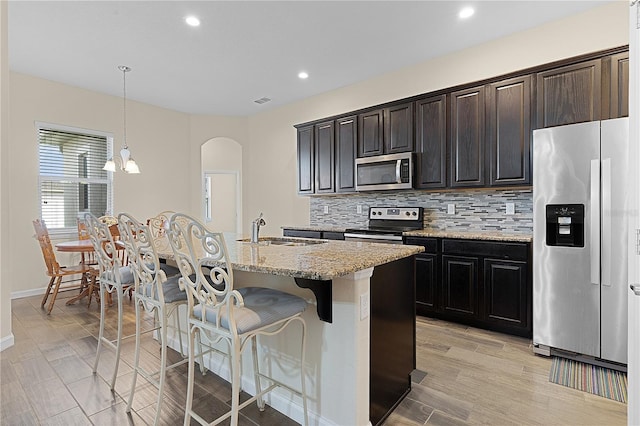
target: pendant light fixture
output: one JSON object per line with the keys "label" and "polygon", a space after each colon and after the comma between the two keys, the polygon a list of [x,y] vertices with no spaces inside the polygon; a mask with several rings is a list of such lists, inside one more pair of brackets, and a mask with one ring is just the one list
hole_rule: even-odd
{"label": "pendant light fixture", "polygon": [[120,151],[120,157],[115,156],[107,160],[103,168],[103,170],[114,172],[116,171],[116,161],[120,163],[120,169],[128,173],[135,174],[140,173],[139,167],[134,160],[128,148],[126,136],[127,125],[126,124],[126,73],[132,70],[130,67],[122,65],[118,66],[118,68],[123,74],[123,143],[122,148]]}

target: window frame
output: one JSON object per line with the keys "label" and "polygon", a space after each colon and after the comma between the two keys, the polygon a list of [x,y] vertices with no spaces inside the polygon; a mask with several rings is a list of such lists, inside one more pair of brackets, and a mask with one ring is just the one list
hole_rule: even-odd
{"label": "window frame", "polygon": [[[107,206],[105,214],[112,215],[113,209],[114,194],[113,187],[113,177],[114,173],[107,171],[107,178],[105,179],[79,177],[42,175],[40,169],[40,131],[45,130],[56,131],[101,137],[106,138],[107,150],[107,158],[112,158],[113,154],[113,133],[45,122],[35,121],[35,133],[38,167],[38,203],[39,217],[42,221],[43,215],[43,182],[78,183],[78,184],[91,183],[107,184]],[[48,228],[50,234],[60,237],[73,235],[77,234],[77,227]],[[80,194],[78,194],[78,202],[80,202]],[[78,161],[81,161],[80,156],[78,156]]]}

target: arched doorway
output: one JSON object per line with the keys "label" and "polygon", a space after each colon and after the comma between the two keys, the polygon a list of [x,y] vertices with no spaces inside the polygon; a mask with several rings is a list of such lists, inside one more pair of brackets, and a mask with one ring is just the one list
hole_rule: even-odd
{"label": "arched doorway", "polygon": [[242,233],[242,201],[241,183],[242,171],[242,146],[232,139],[223,137],[216,137],[205,142],[201,147],[202,197],[203,220],[211,229],[222,232]]}

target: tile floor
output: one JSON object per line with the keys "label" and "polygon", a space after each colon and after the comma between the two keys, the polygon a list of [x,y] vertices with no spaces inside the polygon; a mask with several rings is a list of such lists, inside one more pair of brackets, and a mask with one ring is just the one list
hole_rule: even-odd
{"label": "tile floor", "polygon": [[[547,382],[550,360],[532,355],[529,340],[420,317],[417,323],[417,364],[412,391],[386,421],[384,425],[541,424],[575,424],[626,425],[626,405]],[[105,378],[109,378],[114,359],[111,351],[105,350],[96,377],[92,374],[99,320],[99,305],[94,302],[88,310],[85,303],[65,306],[66,293],[59,296],[51,315],[47,316],[40,308],[40,295],[12,301],[12,325],[16,345],[0,353],[1,404],[0,425],[143,425],[152,423],[155,412],[156,389],[143,379],[138,378],[132,414],[128,416],[125,410],[132,373],[134,341],[125,342],[115,393],[111,392]],[[230,390],[229,384],[210,373],[204,376],[198,374],[193,406],[210,418],[227,409]],[[186,366],[181,366],[168,374],[161,424],[168,425],[182,424],[186,387]],[[269,407],[261,414],[253,404],[242,411],[240,425],[285,426],[296,423]],[[158,344],[149,337],[143,340],[142,360],[148,366],[159,364]],[[125,334],[134,333],[133,304],[126,303]],[[112,309],[108,317],[107,333],[115,335],[115,320]]]}

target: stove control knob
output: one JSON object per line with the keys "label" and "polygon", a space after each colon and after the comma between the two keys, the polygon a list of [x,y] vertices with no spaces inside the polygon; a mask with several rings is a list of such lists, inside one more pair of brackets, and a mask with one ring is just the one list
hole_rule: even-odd
{"label": "stove control knob", "polygon": [[372,211],[372,216],[374,216],[378,213],[376,211]]}
{"label": "stove control knob", "polygon": [[410,216],[412,214],[408,211],[406,212],[405,213],[406,216]]}
{"label": "stove control knob", "polygon": [[415,211],[413,212],[412,213],[413,216],[417,216],[417,214]]}

